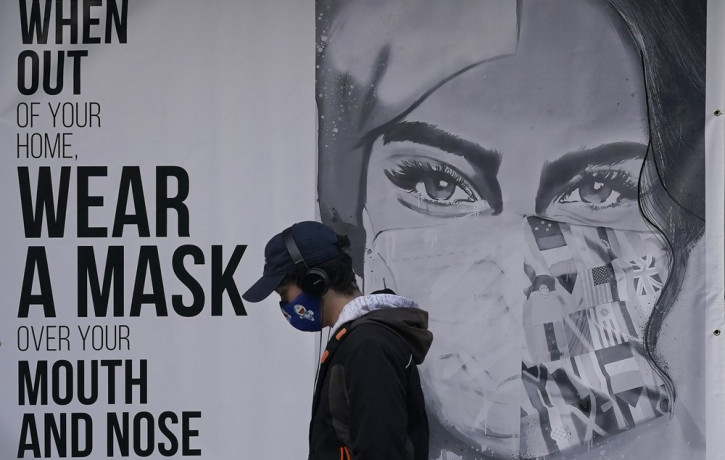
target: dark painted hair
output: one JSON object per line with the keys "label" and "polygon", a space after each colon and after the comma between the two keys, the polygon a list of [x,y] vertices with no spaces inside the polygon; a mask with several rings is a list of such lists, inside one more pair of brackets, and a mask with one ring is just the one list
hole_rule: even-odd
{"label": "dark painted hair", "polygon": [[627,25],[642,57],[646,88],[650,136],[650,146],[640,175],[639,190],[640,209],[646,220],[659,231],[670,253],[669,276],[646,324],[643,345],[649,361],[664,380],[671,397],[675,400],[675,388],[657,352],[658,339],[665,320],[672,308],[682,285],[689,255],[693,245],[704,235],[705,217],[705,161],[704,142],[706,1],[702,0],[658,0],[654,1],[608,0]]}

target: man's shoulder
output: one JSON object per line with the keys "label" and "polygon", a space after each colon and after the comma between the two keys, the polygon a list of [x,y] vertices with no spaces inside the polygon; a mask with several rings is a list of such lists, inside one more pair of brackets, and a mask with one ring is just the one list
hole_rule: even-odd
{"label": "man's shoulder", "polygon": [[408,345],[400,335],[391,328],[383,323],[377,321],[367,320],[364,316],[350,323],[345,333],[347,336],[341,342],[339,352],[341,358],[350,353],[355,353],[362,352],[372,354],[379,354],[394,355],[400,359],[408,359],[410,352]]}

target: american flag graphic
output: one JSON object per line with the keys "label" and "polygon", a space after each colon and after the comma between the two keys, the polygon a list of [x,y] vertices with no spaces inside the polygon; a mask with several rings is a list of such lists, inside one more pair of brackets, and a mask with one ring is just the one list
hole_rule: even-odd
{"label": "american flag graphic", "polygon": [[584,302],[586,307],[591,307],[620,300],[619,290],[618,289],[616,275],[611,263],[605,265],[588,269],[586,274],[582,278],[582,282]]}

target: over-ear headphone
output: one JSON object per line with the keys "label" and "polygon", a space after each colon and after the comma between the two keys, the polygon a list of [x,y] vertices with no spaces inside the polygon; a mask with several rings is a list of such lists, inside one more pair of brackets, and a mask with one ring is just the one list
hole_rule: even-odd
{"label": "over-ear headphone", "polygon": [[309,268],[297,246],[292,231],[292,226],[283,231],[282,235],[283,241],[290,256],[295,266],[303,266],[306,270],[305,274],[298,280],[298,284],[302,291],[311,296],[317,297],[321,297],[328,291],[330,283],[328,275],[324,270],[317,268]]}

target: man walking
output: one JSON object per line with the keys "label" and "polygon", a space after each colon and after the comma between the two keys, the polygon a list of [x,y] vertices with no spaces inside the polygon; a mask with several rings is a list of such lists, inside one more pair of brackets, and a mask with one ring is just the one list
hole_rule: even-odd
{"label": "man walking", "polygon": [[242,297],[249,302],[259,302],[275,291],[279,294],[281,310],[292,326],[303,331],[321,331],[323,327],[331,327],[331,337],[322,355],[315,391],[309,439],[309,460],[428,460],[428,424],[417,365],[423,361],[432,341],[432,333],[427,330],[427,313],[413,301],[386,290],[363,296],[356,283],[350,256],[345,251],[350,245],[349,239],[319,222],[300,222],[275,235],[266,245],[263,275]]}

